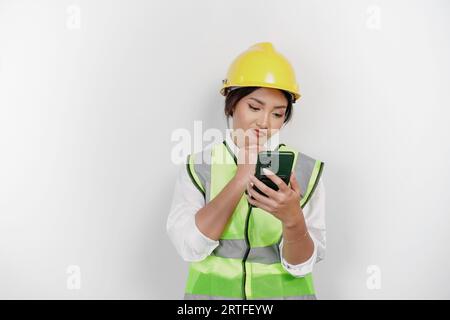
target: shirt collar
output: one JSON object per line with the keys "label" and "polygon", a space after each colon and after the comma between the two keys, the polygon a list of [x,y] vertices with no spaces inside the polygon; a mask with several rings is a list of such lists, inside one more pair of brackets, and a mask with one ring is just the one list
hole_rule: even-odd
{"label": "shirt collar", "polygon": [[[271,136],[264,144],[265,148],[268,150],[274,151],[278,146],[280,143],[280,131],[278,131],[278,132]],[[231,131],[227,129],[225,140],[231,151],[232,151],[233,155],[237,156],[239,152],[239,148],[234,142],[231,136]]]}

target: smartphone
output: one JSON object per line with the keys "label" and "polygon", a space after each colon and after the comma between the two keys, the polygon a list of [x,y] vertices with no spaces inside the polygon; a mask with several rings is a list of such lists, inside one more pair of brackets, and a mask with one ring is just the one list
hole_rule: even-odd
{"label": "smartphone", "polygon": [[[294,153],[291,151],[264,151],[258,153],[257,163],[256,165],[255,176],[261,181],[269,187],[276,191],[278,190],[278,186],[268,177],[265,174],[262,170],[264,168],[268,169],[274,173],[279,177],[288,185],[290,180],[291,173],[293,168],[294,157]],[[265,196],[268,196],[265,194],[255,186],[252,187],[259,193]]]}

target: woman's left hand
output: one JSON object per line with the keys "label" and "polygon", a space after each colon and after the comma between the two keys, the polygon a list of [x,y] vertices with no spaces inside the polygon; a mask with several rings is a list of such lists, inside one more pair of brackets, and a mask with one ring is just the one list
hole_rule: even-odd
{"label": "woman's left hand", "polygon": [[[289,186],[280,178],[268,169],[264,169],[266,176],[274,182],[280,190],[276,191],[266,185],[253,175],[250,176],[250,181],[262,192],[267,195],[267,197],[260,194],[249,185],[247,185],[247,198],[250,204],[271,213],[283,223],[287,226],[291,226],[297,223],[303,214],[300,204],[301,197],[300,188],[295,176],[294,172],[291,173]],[[251,198],[252,195],[254,199]]]}

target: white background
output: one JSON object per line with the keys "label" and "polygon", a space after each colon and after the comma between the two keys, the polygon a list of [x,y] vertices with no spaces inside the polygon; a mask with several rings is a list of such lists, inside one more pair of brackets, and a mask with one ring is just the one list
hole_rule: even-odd
{"label": "white background", "polygon": [[[319,299],[381,299],[450,298],[449,212],[450,114],[450,1],[296,1],[239,1],[235,0],[169,1],[15,1],[0,1],[0,298],[117,299],[181,299],[189,266],[177,254],[164,230],[178,166],[171,161],[172,131],[184,127],[193,133],[194,121],[202,120],[203,130],[214,128],[224,129],[223,98],[218,92],[231,59],[255,43],[268,40],[293,63],[303,96],[295,106],[294,119],[283,132],[284,141],[325,162],[324,179],[327,195],[327,251],[325,260],[315,266],[314,279]],[[68,266],[80,266],[81,289],[68,290]],[[382,287],[374,290],[367,286],[369,265],[379,267]]]}

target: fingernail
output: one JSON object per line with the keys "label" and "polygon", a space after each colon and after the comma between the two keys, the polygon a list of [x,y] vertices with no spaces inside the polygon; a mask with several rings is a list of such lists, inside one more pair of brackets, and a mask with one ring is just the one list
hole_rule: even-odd
{"label": "fingernail", "polygon": [[264,168],[262,169],[265,174],[268,175],[273,175],[274,173],[268,169],[266,168]]}

